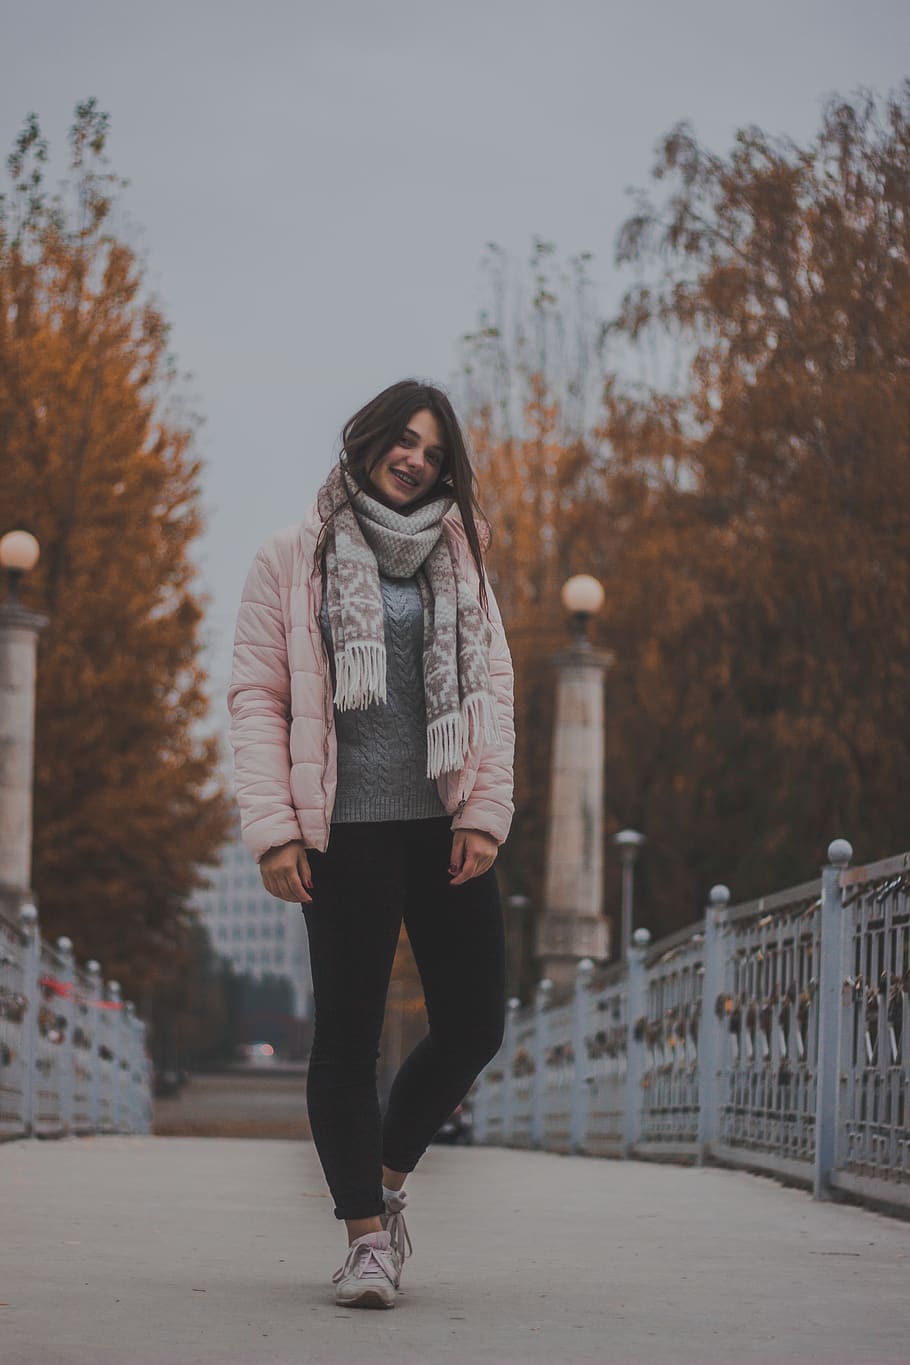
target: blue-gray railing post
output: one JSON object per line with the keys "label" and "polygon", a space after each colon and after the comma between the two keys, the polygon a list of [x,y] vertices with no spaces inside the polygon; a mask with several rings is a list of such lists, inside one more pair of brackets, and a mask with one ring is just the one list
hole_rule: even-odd
{"label": "blue-gray railing post", "polygon": [[60,979],[65,989],[56,999],[55,1007],[59,1016],[64,1019],[63,1038],[60,1044],[59,1087],[59,1106],[63,1132],[67,1134],[73,1132],[74,1122],[75,1070],[77,1050],[73,1044],[75,1007],[72,997],[75,973],[72,942],[66,935],[57,938],[56,947],[61,960]]}
{"label": "blue-gray railing post", "polygon": [[115,1007],[110,1010],[109,1042],[113,1056],[110,1066],[110,1122],[115,1131],[121,1130],[121,1097],[122,1093],[120,1060],[123,1054],[124,1042],[123,1016],[120,983],[112,979],[107,986],[107,1000]]}
{"label": "blue-gray railing post", "polygon": [[502,1108],[503,1106],[502,1139],[504,1144],[512,1143],[514,1136],[514,1123],[515,1079],[513,1067],[515,1044],[516,1015],[521,1006],[521,1000],[512,996],[507,1002],[507,1008],[503,1049],[504,1055]]}
{"label": "blue-gray railing post", "polygon": [[98,1004],[102,997],[102,974],[101,967],[97,960],[91,959],[85,965],[85,970],[89,983],[89,1009],[93,1011],[91,1026],[92,1045],[86,1060],[90,1072],[88,1112],[91,1131],[97,1131],[99,1126],[100,1106],[100,1082],[101,1060],[99,1053],[99,1037],[101,1033],[99,1025]]}
{"label": "blue-gray railing post", "polygon": [[139,1098],[142,1114],[142,1121],[135,1132],[142,1133],[151,1133],[151,1107],[153,1107],[154,1077],[153,1067],[149,1055],[149,1042],[145,1020],[136,1020],[136,1032],[139,1038],[139,1074],[142,1078],[142,1090]]}
{"label": "blue-gray railing post", "polygon": [[822,889],[820,913],[820,957],[817,986],[818,1054],[816,1084],[814,1196],[818,1199],[830,1197],[830,1175],[836,1164],[839,1097],[842,994],[847,973],[844,962],[844,920],[840,877],[842,870],[848,866],[853,850],[848,841],[837,838],[828,847],[828,864],[822,869]]}
{"label": "blue-gray railing post", "polygon": [[530,1144],[532,1148],[538,1148],[542,1145],[543,1131],[543,1107],[546,1085],[545,1049],[544,1044],[546,1025],[546,1014],[553,988],[553,982],[545,977],[538,982],[534,1002],[534,1029],[532,1093]]}
{"label": "blue-gray railing post", "polygon": [[126,1097],[121,1104],[121,1116],[129,1131],[139,1132],[139,1091],[137,1081],[139,1073],[139,1053],[138,1046],[139,1036],[134,1001],[125,1001],[123,1013],[123,1032],[124,1036],[123,1053],[127,1066],[122,1069]]}
{"label": "blue-gray railing post", "polygon": [[26,938],[26,943],[23,954],[23,970],[21,990],[27,1002],[22,1024],[22,1120],[24,1133],[30,1137],[34,1131],[36,1092],[36,1071],[38,1032],[38,1015],[41,1005],[39,984],[40,968],[40,934],[37,909],[32,903],[28,902],[21,906],[19,913],[20,926]]}
{"label": "blue-gray railing post", "polygon": [[638,1021],[645,1019],[647,1010],[647,988],[645,958],[652,937],[647,929],[638,929],[633,934],[628,959],[627,1008],[627,1067],[625,1083],[623,1131],[623,1154],[628,1157],[640,1139],[643,1101],[641,1084],[645,1068],[645,1038],[636,1038]]}
{"label": "blue-gray railing post", "polygon": [[585,957],[577,963],[573,1007],[573,1031],[572,1036],[573,1064],[570,1118],[570,1151],[576,1153],[582,1150],[589,1103],[589,1080],[585,1042],[586,1029],[590,1002],[588,990],[594,967],[593,959]]}
{"label": "blue-gray railing post", "polygon": [[730,891],[725,885],[719,884],[712,888],[705,914],[701,1010],[697,1043],[699,1108],[698,1141],[699,1163],[704,1164],[708,1160],[710,1144],[716,1142],[719,1130],[720,1090],[720,1071],[722,1063],[722,1021],[718,1019],[715,1011],[716,1003],[724,988],[725,970],[724,956],[725,948],[724,937],[725,913],[730,901]]}

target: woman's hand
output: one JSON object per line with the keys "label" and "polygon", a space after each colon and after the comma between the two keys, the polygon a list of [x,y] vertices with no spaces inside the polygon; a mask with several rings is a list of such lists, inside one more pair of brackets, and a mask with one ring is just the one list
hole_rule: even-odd
{"label": "woman's hand", "polygon": [[493,865],[498,854],[498,843],[492,836],[483,831],[467,829],[458,829],[454,835],[449,871],[454,874],[449,885],[458,885],[489,870]]}
{"label": "woman's hand", "polygon": [[262,857],[259,863],[263,884],[271,895],[286,901],[312,903],[312,897],[307,890],[312,891],[312,876],[304,844],[299,840],[293,840],[279,847],[269,849]]}

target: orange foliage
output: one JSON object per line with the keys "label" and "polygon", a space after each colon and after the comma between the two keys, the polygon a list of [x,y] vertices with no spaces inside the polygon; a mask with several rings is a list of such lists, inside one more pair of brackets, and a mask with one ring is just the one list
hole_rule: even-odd
{"label": "orange foliage", "polygon": [[[830,103],[815,143],[803,149],[745,129],[727,159],[704,150],[685,126],[675,129],[662,146],[654,175],[669,192],[657,207],[644,198],[620,238],[619,260],[661,272],[630,291],[607,336],[629,355],[648,343],[680,348],[690,361],[687,382],[669,392],[609,379],[595,430],[565,429],[563,378],[541,369],[522,380],[530,405],[522,423],[498,421],[495,401],[478,404],[474,426],[483,500],[495,529],[490,564],[516,661],[517,815],[502,861],[511,884],[540,904],[553,681],[549,655],[565,635],[557,588],[571,572],[592,572],[606,585],[606,602],[593,634],[616,658],[606,680],[605,839],[622,824],[642,829],[649,838],[637,872],[637,921],[660,933],[698,917],[710,885],[722,879],[742,898],[805,879],[822,860],[829,840],[843,833],[865,859],[906,848],[910,834],[903,795],[910,773],[910,555],[903,519],[910,486],[910,93],[909,83],[880,110],[870,98]],[[485,373],[491,389],[523,372],[500,351]],[[619,877],[607,842],[607,909],[616,914]]]}
{"label": "orange foliage", "polygon": [[70,212],[59,198],[48,204],[40,180],[46,147],[34,119],[29,121],[10,162],[16,186],[0,221],[0,501],[4,528],[27,527],[41,542],[41,559],[23,585],[23,601],[51,618],[38,649],[33,878],[44,935],[70,934],[80,960],[92,956],[132,994],[153,983],[185,948],[187,895],[197,882],[196,864],[212,857],[228,831],[228,795],[216,786],[217,743],[196,731],[207,712],[206,678],[198,660],[203,599],[188,552],[200,532],[199,461],[192,456],[192,427],[167,411],[171,387],[165,320],[143,296],[142,272],[132,249],[105,230],[115,184],[100,168],[107,120],[90,103],[79,108],[71,137],[76,203]]}

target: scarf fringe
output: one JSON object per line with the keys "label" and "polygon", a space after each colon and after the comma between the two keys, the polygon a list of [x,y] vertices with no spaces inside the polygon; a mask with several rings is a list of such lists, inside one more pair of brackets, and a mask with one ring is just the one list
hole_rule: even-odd
{"label": "scarf fringe", "polygon": [[428,749],[427,776],[434,779],[444,772],[456,770],[463,766],[468,746],[480,747],[481,740],[499,745],[503,740],[493,699],[487,694],[478,693],[465,700],[460,713],[454,713],[437,719],[427,726]]}
{"label": "scarf fringe", "polygon": [[487,693],[476,693],[464,701],[462,709],[469,744],[477,744],[482,737],[485,742],[502,744],[502,737],[493,697]]}
{"label": "scarf fringe", "polygon": [[363,709],[378,701],[386,702],[386,653],[384,644],[359,642],[346,647],[336,655],[336,690],[334,701],[340,710]]}
{"label": "scarf fringe", "polygon": [[457,712],[438,718],[428,725],[427,734],[427,777],[432,778],[438,777],[441,773],[459,768],[462,764],[466,746],[465,724],[462,715]]}

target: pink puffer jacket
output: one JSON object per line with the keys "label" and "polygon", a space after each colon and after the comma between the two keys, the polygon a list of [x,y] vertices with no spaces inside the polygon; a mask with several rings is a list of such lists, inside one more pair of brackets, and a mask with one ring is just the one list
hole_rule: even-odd
{"label": "pink puffer jacket", "polygon": [[[318,621],[322,593],[321,576],[314,568],[314,551],[321,523],[314,504],[303,522],[272,533],[257,553],[244,584],[235,632],[232,677],[227,696],[235,782],[244,844],[257,862],[268,849],[301,838],[305,847],[326,851],[337,784],[337,752],[330,672]],[[453,816],[452,827],[485,830],[501,844],[507,837],[513,813],[514,712],[512,663],[494,593],[487,583],[492,635],[490,662],[491,682],[497,703],[502,743],[469,751],[464,769],[441,774],[436,785],[445,810]],[[472,583],[477,584],[476,569],[456,509],[443,519],[443,529]]]}

